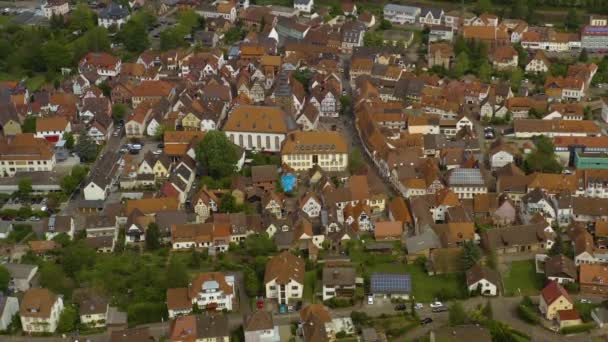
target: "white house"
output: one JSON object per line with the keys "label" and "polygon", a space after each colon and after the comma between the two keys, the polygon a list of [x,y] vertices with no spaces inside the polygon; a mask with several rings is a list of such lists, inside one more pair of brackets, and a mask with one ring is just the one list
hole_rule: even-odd
{"label": "white house", "polygon": [[300,300],[303,294],[304,284],[305,263],[304,260],[292,254],[288,251],[285,251],[280,254],[271,258],[266,265],[265,275],[264,279],[266,298],[271,299],[276,299],[279,304],[287,304],[295,300]]}
{"label": "white house", "polygon": [[243,325],[245,340],[245,342],[281,342],[279,326],[273,322],[273,314],[265,310],[256,310],[246,317]]}
{"label": "white house", "polygon": [[314,218],[319,217],[321,212],[322,206],[321,200],[313,193],[306,193],[300,201],[300,206],[303,212],[307,214],[310,218]]}
{"label": "white house", "polygon": [[201,309],[212,309],[233,311],[233,304],[236,292],[235,289],[235,276],[229,275],[219,272],[208,272],[206,273],[201,273],[194,279],[189,287],[189,296],[192,300],[192,304],[196,304]]}
{"label": "white house", "polygon": [[282,144],[288,133],[297,129],[297,125],[293,117],[288,115],[278,107],[254,106],[244,105],[246,106],[237,106],[229,115],[223,129],[231,141],[242,148],[247,150],[276,152],[280,151]]}
{"label": "white house", "polygon": [[54,116],[56,117],[38,118],[36,121],[36,131],[35,138],[43,138],[52,143],[56,143],[61,140],[63,140],[63,134],[71,132],[71,124],[65,117],[61,116]]}
{"label": "white house", "polygon": [[311,12],[314,5],[314,0],[294,0],[294,4],[293,5],[294,9],[298,10],[302,12],[310,13]]}
{"label": "white house", "polygon": [[112,26],[119,28],[129,20],[130,14],[128,9],[116,3],[112,2],[109,6],[101,10],[98,15],[98,25],[103,27],[108,28]]}
{"label": "white house", "polygon": [[356,273],[354,268],[350,267],[325,267],[323,270],[322,285],[323,283],[323,300],[325,301],[335,297],[342,298],[350,298],[354,296],[356,284]]}
{"label": "white house", "polygon": [[5,296],[0,297],[0,331],[7,330],[12,321],[13,317],[19,312],[19,305],[17,297]]}
{"label": "white house", "polygon": [[544,73],[548,72],[550,64],[545,54],[542,50],[536,52],[535,57],[530,60],[526,66],[525,71],[528,73]]}
{"label": "white house", "polygon": [[383,10],[384,18],[394,24],[416,23],[421,11],[420,7],[406,6],[394,4],[386,4]]}
{"label": "white house", "polygon": [[422,8],[420,14],[419,18],[419,22],[424,25],[434,26],[435,25],[440,25],[442,21],[444,14],[443,9],[431,8]]}
{"label": "white house", "polygon": [[24,292],[28,290],[31,286],[32,281],[36,274],[39,266],[27,264],[7,263],[2,265],[8,270],[10,275],[9,288],[10,290],[15,292],[19,291]]}
{"label": "white house", "polygon": [[53,16],[63,16],[69,13],[70,8],[69,7],[69,0],[47,0],[42,6],[42,11],[44,16],[49,19]]}
{"label": "white house", "polygon": [[90,327],[97,327],[95,328],[104,327],[106,324],[108,311],[109,307],[109,303],[105,298],[93,296],[89,296],[91,297],[83,298],[79,303],[79,310],[80,322]]}
{"label": "white house", "polygon": [[56,215],[52,215],[48,218],[42,222],[42,228],[44,233],[47,240],[51,240],[58,235],[64,233],[70,237],[70,239],[74,239],[75,225],[72,216]]}
{"label": "white house", "polygon": [[57,295],[46,288],[30,288],[24,295],[20,307],[20,314],[22,330],[27,333],[55,333],[60,316],[64,307],[62,297]]}
{"label": "white house", "polygon": [[466,273],[466,281],[469,292],[479,291],[481,295],[490,296],[494,296],[498,295],[499,291],[500,283],[500,276],[498,272],[489,268],[481,266],[477,264],[470,269]]}

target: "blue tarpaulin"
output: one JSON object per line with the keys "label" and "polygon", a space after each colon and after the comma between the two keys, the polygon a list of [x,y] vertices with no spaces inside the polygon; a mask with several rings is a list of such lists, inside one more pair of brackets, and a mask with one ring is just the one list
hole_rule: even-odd
{"label": "blue tarpaulin", "polygon": [[281,184],[283,191],[288,192],[294,191],[293,190],[295,186],[296,180],[296,179],[295,175],[294,175],[290,173],[283,175],[281,178]]}

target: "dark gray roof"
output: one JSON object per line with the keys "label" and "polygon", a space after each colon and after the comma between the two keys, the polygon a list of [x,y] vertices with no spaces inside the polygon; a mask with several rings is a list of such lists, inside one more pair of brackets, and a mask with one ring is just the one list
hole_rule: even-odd
{"label": "dark gray roof", "polygon": [[437,248],[441,246],[439,239],[433,229],[426,229],[422,234],[406,238],[406,247],[409,254],[416,254],[422,251],[434,248]]}
{"label": "dark gray roof", "polygon": [[16,279],[27,279],[32,272],[32,271],[36,269],[37,271],[38,266],[35,265],[25,264],[8,263],[2,265],[9,271],[11,278]]}
{"label": "dark gray roof", "polygon": [[443,10],[439,8],[422,8],[421,11],[421,17],[422,17],[426,16],[429,12],[432,14],[433,18],[437,19],[441,18],[442,14],[443,14]]}
{"label": "dark gray roof", "polygon": [[227,315],[203,315],[201,316],[197,316],[197,337],[203,339],[228,336],[230,335],[230,332]]}
{"label": "dark gray roof", "polygon": [[356,272],[354,268],[350,267],[325,267],[323,270],[323,276],[322,280],[324,285],[337,286],[350,286],[355,285]]}
{"label": "dark gray roof", "polygon": [[111,3],[110,6],[107,7],[101,10],[98,15],[100,19],[109,19],[116,20],[125,18],[129,15],[129,11],[121,5],[115,3]]}

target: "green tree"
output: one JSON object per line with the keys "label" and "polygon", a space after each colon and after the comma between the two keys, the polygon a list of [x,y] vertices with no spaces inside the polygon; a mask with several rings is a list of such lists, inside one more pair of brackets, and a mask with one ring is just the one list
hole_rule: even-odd
{"label": "green tree", "polygon": [[112,106],[112,116],[114,123],[118,123],[124,119],[128,110],[128,108],[126,105],[117,103]]}
{"label": "green tree", "polygon": [[561,255],[564,251],[564,243],[562,237],[561,230],[557,229],[556,230],[555,240],[554,242],[548,253],[550,256]]}
{"label": "green tree", "polygon": [[449,322],[450,326],[456,326],[465,324],[467,320],[467,315],[461,302],[454,302],[449,308]]}
{"label": "green tree", "polygon": [[525,68],[528,63],[528,54],[527,52],[520,43],[518,43],[514,45],[514,47],[518,54],[518,65],[522,68],[526,69]]}
{"label": "green tree", "polygon": [[78,314],[75,308],[71,305],[66,305],[60,315],[59,320],[57,324],[57,333],[66,333],[71,332],[75,330],[78,319]]}
{"label": "green tree", "polygon": [[56,293],[61,294],[69,298],[70,298],[75,285],[73,280],[66,275],[62,268],[58,265],[54,263],[49,262],[45,262],[40,268],[40,285],[49,289]]}
{"label": "green tree", "polygon": [[68,45],[64,42],[56,40],[51,40],[46,43],[42,48],[42,54],[47,70],[56,72],[59,71],[62,67],[66,67],[70,65],[72,59],[71,52]]}
{"label": "green tree", "polygon": [[523,168],[528,173],[536,172],[557,173],[561,173],[562,167],[555,155],[553,145],[549,138],[542,136],[535,138],[536,150],[529,154],[527,156],[524,161]]}
{"label": "green tree", "polygon": [[580,53],[578,59],[579,62],[583,62],[584,63],[588,62],[589,58],[588,54],[587,49],[583,48]]}
{"label": "green tree", "polygon": [[235,26],[227,31],[224,35],[224,43],[227,45],[231,45],[243,39],[246,32],[241,28],[237,26]]}
{"label": "green tree", "polygon": [[135,20],[131,19],[125,24],[123,26],[121,30],[118,34],[118,40],[123,43],[125,47],[128,51],[136,53],[141,52],[145,50],[149,47],[150,43],[148,37],[147,28],[145,23],[141,20]]}
{"label": "green tree", "polygon": [[492,10],[492,4],[491,0],[477,0],[475,8],[477,13],[480,14],[484,13],[489,12]]}
{"label": "green tree", "polygon": [[75,140],[73,134],[70,132],[65,132],[63,135],[63,139],[66,141],[65,146],[67,149],[71,150],[74,148]]}
{"label": "green tree", "polygon": [[209,131],[196,148],[196,156],[197,160],[206,170],[211,177],[220,178],[231,176],[235,171],[237,163],[240,157],[239,148],[228,139],[224,132],[216,130]]}
{"label": "green tree", "polygon": [[187,270],[185,265],[177,260],[177,258],[172,258],[168,266],[167,273],[167,287],[170,288],[187,287],[189,282],[189,278]]}
{"label": "green tree", "polygon": [[520,88],[524,75],[522,70],[518,67],[511,69],[510,78],[510,83],[513,89],[516,91]]}
{"label": "green tree", "polygon": [[564,24],[567,29],[571,31],[575,31],[579,29],[581,22],[578,12],[573,8],[571,8],[568,12],[566,17],[565,20]]}
{"label": "green tree", "polygon": [[71,277],[75,277],[79,272],[85,269],[89,269],[94,267],[96,259],[96,254],[95,250],[87,246],[83,241],[79,241],[62,249],[61,260],[61,265],[66,274]]}
{"label": "green tree", "polygon": [[478,245],[471,241],[466,241],[463,245],[462,261],[464,270],[468,270],[480,261],[482,255],[481,250]]}
{"label": "green tree", "polygon": [[364,46],[369,47],[382,47],[384,44],[382,36],[382,34],[378,32],[372,31],[367,31],[364,35]]}
{"label": "green tree", "polygon": [[96,159],[98,151],[98,147],[96,143],[90,137],[85,130],[82,130],[79,135],[78,142],[75,144],[74,149],[75,153],[80,157],[82,161],[87,162],[92,162]]}
{"label": "green tree", "polygon": [[96,21],[95,16],[92,10],[84,3],[80,3],[70,12],[69,19],[69,29],[72,31],[87,31],[96,26]]}
{"label": "green tree", "polygon": [[188,10],[188,11],[181,12],[178,16],[178,24],[181,25],[187,29],[187,31],[191,33],[195,28],[200,27],[200,17],[197,13],[192,10]]}
{"label": "green tree", "polygon": [[237,212],[239,211],[239,207],[236,202],[236,200],[234,197],[231,193],[224,193],[220,199],[220,201],[219,208],[220,212],[229,213]]}
{"label": "green tree", "polygon": [[456,56],[456,62],[453,69],[453,76],[456,78],[460,78],[465,75],[465,74],[468,70],[470,66],[470,61],[467,53],[466,52],[462,52]]}
{"label": "green tree", "polygon": [[160,248],[160,230],[157,224],[155,223],[150,223],[147,228],[145,232],[145,241],[146,249],[149,250],[156,250]]}
{"label": "green tree", "polygon": [[385,19],[382,19],[378,28],[380,30],[389,30],[393,27],[391,22]]}
{"label": "green tree", "polygon": [[480,66],[478,70],[478,76],[481,81],[485,83],[489,83],[491,79],[492,72],[492,68],[488,61],[486,59]]}
{"label": "green tree", "polygon": [[10,282],[11,277],[9,271],[4,266],[0,265],[0,291],[5,292],[8,290],[9,280]]}
{"label": "green tree", "polygon": [[515,0],[513,5],[511,9],[511,17],[513,18],[522,19],[526,19],[528,14],[528,8],[525,0]]}
{"label": "green tree", "polygon": [[24,121],[22,125],[22,129],[23,133],[35,133],[36,131],[36,117],[34,116],[27,116]]}
{"label": "green tree", "polygon": [[366,165],[361,152],[359,148],[355,148],[350,152],[348,161],[349,163],[349,170],[351,174],[354,174],[359,173],[365,170]]}
{"label": "green tree", "polygon": [[20,197],[25,198],[29,198],[33,190],[32,185],[32,179],[28,177],[23,177],[19,179],[18,186],[18,193]]}
{"label": "green tree", "polygon": [[265,234],[256,234],[247,236],[244,242],[244,246],[245,250],[248,255],[261,256],[266,256],[276,252],[276,245],[272,239],[271,239]]}

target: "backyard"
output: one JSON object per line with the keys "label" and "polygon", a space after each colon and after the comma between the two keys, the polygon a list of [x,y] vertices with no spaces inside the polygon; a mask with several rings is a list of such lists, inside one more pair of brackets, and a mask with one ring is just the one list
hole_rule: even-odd
{"label": "backyard", "polygon": [[504,278],[505,295],[509,296],[522,295],[537,295],[544,285],[544,278],[542,274],[536,274],[535,269],[534,260],[525,260],[523,261],[515,261],[511,263],[510,268],[507,274]]}

